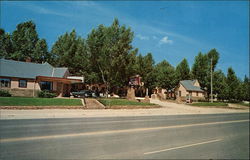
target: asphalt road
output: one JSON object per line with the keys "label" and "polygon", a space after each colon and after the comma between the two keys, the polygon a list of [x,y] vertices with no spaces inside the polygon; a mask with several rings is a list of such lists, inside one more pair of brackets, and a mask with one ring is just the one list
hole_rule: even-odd
{"label": "asphalt road", "polygon": [[213,114],[208,115],[193,115],[171,116],[156,116],[134,117],[89,118],[65,119],[44,119],[22,120],[0,120],[0,133],[1,137],[0,146],[0,159],[33,159],[128,159],[221,159],[249,159],[249,114]]}

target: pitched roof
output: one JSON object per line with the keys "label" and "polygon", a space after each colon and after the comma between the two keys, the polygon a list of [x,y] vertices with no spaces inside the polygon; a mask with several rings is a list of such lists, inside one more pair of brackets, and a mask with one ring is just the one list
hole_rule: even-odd
{"label": "pitched roof", "polygon": [[180,82],[187,91],[195,91],[204,92],[200,87],[196,86],[194,86],[194,84],[196,80],[182,80],[184,81],[180,81]]}
{"label": "pitched roof", "polygon": [[68,69],[66,68],[55,68],[48,63],[47,62],[42,64],[27,62],[16,61],[12,60],[0,59],[0,76],[12,77],[27,78],[35,79],[37,75],[38,76],[59,77],[63,77],[65,73]]}

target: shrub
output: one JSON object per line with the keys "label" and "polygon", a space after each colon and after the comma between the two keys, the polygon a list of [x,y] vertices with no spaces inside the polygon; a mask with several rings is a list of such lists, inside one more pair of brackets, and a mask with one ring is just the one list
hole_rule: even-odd
{"label": "shrub", "polygon": [[198,102],[209,102],[209,100],[207,99],[198,99]]}
{"label": "shrub", "polygon": [[10,95],[9,91],[5,90],[0,90],[0,97],[11,97],[11,93]]}
{"label": "shrub", "polygon": [[51,92],[47,90],[42,90],[44,91],[40,91],[38,94],[38,97],[45,98],[52,98],[56,97],[56,94]]}

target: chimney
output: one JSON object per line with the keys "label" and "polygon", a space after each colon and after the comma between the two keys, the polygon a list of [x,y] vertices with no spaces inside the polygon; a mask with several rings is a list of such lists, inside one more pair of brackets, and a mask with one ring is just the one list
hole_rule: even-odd
{"label": "chimney", "polygon": [[29,57],[28,57],[24,60],[27,62],[31,62],[31,58]]}

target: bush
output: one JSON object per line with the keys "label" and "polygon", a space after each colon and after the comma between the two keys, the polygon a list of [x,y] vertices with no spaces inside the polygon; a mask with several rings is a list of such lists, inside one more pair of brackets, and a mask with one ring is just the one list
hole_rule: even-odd
{"label": "bush", "polygon": [[209,102],[209,100],[207,99],[198,99],[198,102]]}
{"label": "bush", "polygon": [[56,97],[56,94],[51,92],[47,90],[42,90],[44,91],[40,91],[38,94],[38,97],[45,98],[52,98]]}
{"label": "bush", "polygon": [[10,95],[9,91],[5,90],[0,90],[0,97],[11,97],[11,93]]}

